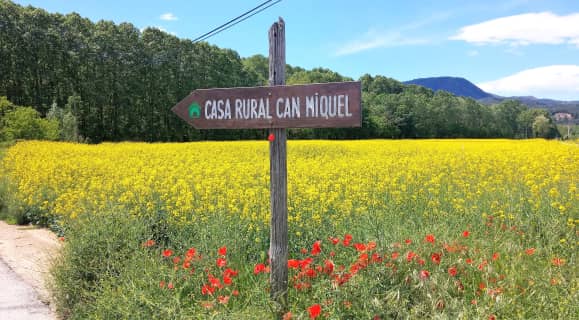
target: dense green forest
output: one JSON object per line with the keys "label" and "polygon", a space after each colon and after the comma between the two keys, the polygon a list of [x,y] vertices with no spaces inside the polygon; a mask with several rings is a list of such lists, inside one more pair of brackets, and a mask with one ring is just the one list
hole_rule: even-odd
{"label": "dense green forest", "polygon": [[[5,97],[0,115],[0,139],[33,138],[76,140],[91,142],[132,140],[137,141],[185,141],[211,139],[261,139],[266,136],[264,130],[198,130],[191,128],[169,110],[172,106],[195,89],[204,88],[264,85],[267,81],[268,63],[266,56],[257,55],[242,59],[235,51],[176,37],[154,28],[140,30],[130,23],[115,24],[109,21],[93,22],[76,14],[52,14],[38,8],[21,6],[6,0],[0,0],[0,97]],[[412,85],[405,85],[388,77],[364,75],[360,79],[363,89],[363,126],[359,128],[333,129],[290,129],[290,138],[330,138],[334,139],[387,138],[503,137],[507,138],[554,137],[558,133],[546,110],[530,109],[518,102],[508,101],[488,107],[469,99]],[[286,65],[286,83],[291,84],[353,80],[327,69],[317,68],[312,70]],[[40,130],[41,134],[24,136],[18,132]]]}

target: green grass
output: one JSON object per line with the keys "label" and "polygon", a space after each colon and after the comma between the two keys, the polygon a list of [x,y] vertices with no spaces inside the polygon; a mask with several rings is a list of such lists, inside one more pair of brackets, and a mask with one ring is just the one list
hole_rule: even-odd
{"label": "green grass", "polygon": [[[333,229],[322,227],[315,230],[301,230],[306,239],[290,239],[290,258],[302,260],[310,257],[314,260],[307,269],[290,270],[289,310],[295,318],[308,319],[308,306],[320,303],[322,310],[321,318],[338,319],[373,319],[426,318],[449,319],[486,319],[494,315],[499,319],[572,319],[578,312],[575,236],[573,228],[566,226],[555,211],[545,210],[544,215],[508,220],[476,214],[463,217],[449,216],[445,218],[408,215],[403,219],[385,212],[369,212]],[[259,263],[267,264],[267,243],[255,241],[255,234],[245,234],[243,225],[225,224],[216,217],[203,225],[166,226],[160,233],[157,221],[142,221],[118,211],[98,217],[87,216],[72,223],[68,229],[62,259],[54,266],[55,290],[60,313],[73,319],[152,318],[177,319],[254,319],[275,318],[276,306],[270,301],[268,291],[268,274],[254,274],[254,266]],[[209,283],[208,274],[222,279],[224,268],[216,267],[217,249],[227,246],[226,265],[238,272],[230,286],[215,289],[214,295],[202,295],[202,286]],[[193,273],[182,266],[187,250],[193,246],[201,257],[192,261]],[[334,263],[334,271],[332,277],[318,270],[312,278],[303,274],[308,269],[324,268],[327,259]],[[361,268],[343,285],[337,285],[336,278],[347,273],[357,264]],[[357,251],[352,244],[359,243],[367,244],[376,241],[376,248],[363,252]],[[311,255],[312,243],[321,240],[321,254]],[[344,234],[354,235],[350,246],[343,246]],[[168,258],[161,256],[164,249],[172,249],[172,256]],[[152,238],[156,244],[148,248],[142,245]],[[226,305],[219,303],[220,296],[230,297]],[[430,233],[436,238],[432,244],[424,239]],[[340,242],[335,246],[328,237],[338,237]],[[440,254],[440,264],[434,263],[433,254]],[[264,230],[258,236],[267,240],[268,231]],[[449,274],[449,268],[456,268],[457,276]],[[417,254],[411,261],[407,260],[409,252]],[[427,278],[420,276],[423,269],[429,273]],[[178,263],[171,261],[176,255],[181,257]],[[361,258],[364,253],[368,253],[368,261]],[[304,289],[295,289],[301,283]]]}

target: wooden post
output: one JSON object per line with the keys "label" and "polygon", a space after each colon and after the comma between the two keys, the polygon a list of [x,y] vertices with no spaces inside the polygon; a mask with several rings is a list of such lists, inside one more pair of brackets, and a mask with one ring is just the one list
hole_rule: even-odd
{"label": "wooden post", "polygon": [[[287,194],[287,172],[286,149],[286,128],[272,128],[269,133],[275,138],[270,143],[270,193],[271,213],[270,236],[270,264],[271,268],[270,279],[270,296],[280,309],[276,310],[279,314],[283,314],[287,307],[288,265],[287,267],[288,255]],[[285,85],[285,25],[281,16],[278,22],[274,23],[269,30],[269,86]]]}

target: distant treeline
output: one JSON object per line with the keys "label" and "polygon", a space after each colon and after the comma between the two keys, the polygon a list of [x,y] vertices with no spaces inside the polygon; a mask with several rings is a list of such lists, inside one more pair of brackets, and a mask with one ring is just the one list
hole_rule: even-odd
{"label": "distant treeline", "polygon": [[[265,130],[195,130],[170,112],[170,108],[193,90],[200,88],[251,86],[267,84],[268,59],[260,55],[242,59],[235,51],[179,38],[154,28],[148,28],[142,31],[129,23],[116,24],[109,21],[93,22],[76,14],[51,14],[41,9],[21,6],[6,0],[0,0],[0,96],[5,96],[14,106],[32,106],[41,118],[49,116],[63,124],[63,115],[67,115],[77,127],[65,129],[82,139],[91,142],[131,140],[140,141],[184,141],[214,139],[264,139]],[[405,85],[388,77],[364,75],[361,79],[363,91],[363,128],[329,129],[289,129],[289,137],[309,139],[405,138],[490,137],[497,138],[554,137],[558,133],[546,110],[530,109],[518,102],[508,101],[490,107],[482,105],[473,100],[412,85]],[[286,80],[288,84],[345,81],[350,79],[330,70],[319,68],[311,70],[286,65]],[[3,116],[0,126],[8,126]]]}

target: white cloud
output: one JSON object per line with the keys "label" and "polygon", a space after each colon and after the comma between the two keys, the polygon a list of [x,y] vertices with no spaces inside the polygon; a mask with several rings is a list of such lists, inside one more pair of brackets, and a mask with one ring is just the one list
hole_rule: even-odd
{"label": "white cloud", "polygon": [[528,69],[500,79],[483,83],[477,84],[484,91],[504,96],[534,96],[540,98],[548,98],[566,100],[579,100],[579,65],[552,65],[548,66]]}
{"label": "white cloud", "polygon": [[476,50],[471,50],[467,52],[467,55],[471,57],[474,57],[479,55],[479,52]]}
{"label": "white cloud", "polygon": [[371,30],[361,39],[352,41],[344,45],[336,51],[336,55],[340,56],[344,55],[348,55],[372,49],[414,45],[420,45],[428,43],[430,42],[425,39],[405,37],[398,32],[379,33]]}
{"label": "white cloud", "polygon": [[164,13],[166,14],[162,14],[160,17],[161,20],[170,21],[174,21],[179,19],[172,13]]}
{"label": "white cloud", "polygon": [[534,44],[571,44],[579,47],[579,13],[575,13],[567,15],[557,15],[550,12],[542,12],[540,13],[529,13],[504,17],[487,21],[477,24],[466,26],[460,29],[458,34],[450,38],[452,40],[462,40],[470,43],[479,44],[506,44],[520,46]]}
{"label": "white cloud", "polygon": [[349,42],[341,46],[335,53],[338,56],[348,55],[372,49],[405,46],[423,45],[432,43],[432,40],[419,37],[415,37],[407,35],[408,33],[448,19],[452,16],[452,12],[435,12],[425,19],[413,21],[409,23],[390,30],[380,30],[375,28],[371,29],[357,39]]}

